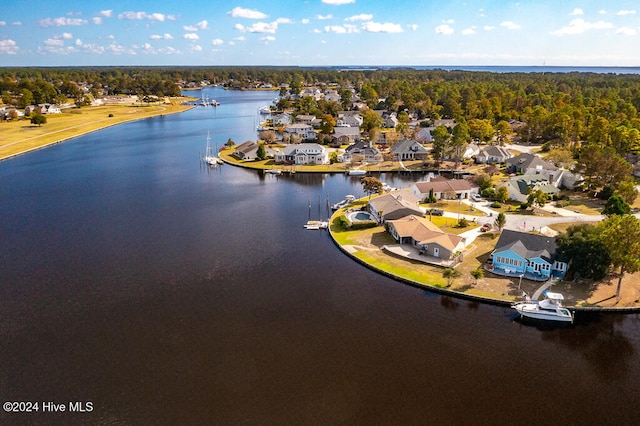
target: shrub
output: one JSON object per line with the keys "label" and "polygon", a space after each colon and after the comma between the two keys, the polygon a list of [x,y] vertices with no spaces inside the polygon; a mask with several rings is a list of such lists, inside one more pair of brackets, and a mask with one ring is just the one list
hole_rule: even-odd
{"label": "shrub", "polygon": [[503,205],[499,202],[496,201],[494,202],[489,206],[492,208],[501,208],[502,206]]}
{"label": "shrub", "polygon": [[113,113],[111,113],[107,116],[110,118],[112,118],[114,116]]}
{"label": "shrub", "polygon": [[375,221],[362,221],[355,223],[351,224],[351,229],[354,230],[358,230],[372,228],[378,226],[378,223]]}

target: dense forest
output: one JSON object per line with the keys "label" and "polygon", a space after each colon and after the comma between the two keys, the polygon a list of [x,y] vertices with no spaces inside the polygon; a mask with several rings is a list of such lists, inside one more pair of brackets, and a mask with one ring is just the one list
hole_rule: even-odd
{"label": "dense forest", "polygon": [[577,160],[580,171],[600,185],[608,179],[584,164],[580,165],[580,158],[589,158],[589,164],[598,164],[600,160],[617,161],[640,152],[640,74],[564,73],[501,73],[466,71],[422,70],[403,68],[359,70],[345,70],[332,68],[271,67],[76,67],[72,68],[0,68],[0,91],[3,103],[22,107],[32,103],[59,102],[71,97],[80,105],[88,96],[127,94],[169,96],[179,95],[181,88],[191,83],[207,82],[237,89],[255,88],[267,84],[277,88],[285,85],[290,92],[299,92],[301,88],[311,86],[335,88],[342,96],[342,103],[302,102],[296,106],[323,115],[350,108],[350,101],[357,96],[371,108],[395,111],[399,117],[411,115],[419,119],[452,118],[466,126],[462,134],[481,141],[493,142],[507,132],[506,123],[520,122],[516,130],[523,142],[544,144],[547,151],[552,150],[566,162]]}

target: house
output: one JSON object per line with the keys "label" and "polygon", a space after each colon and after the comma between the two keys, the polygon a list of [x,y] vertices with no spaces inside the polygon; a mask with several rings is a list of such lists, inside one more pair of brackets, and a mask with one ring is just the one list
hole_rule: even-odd
{"label": "house", "polygon": [[443,177],[437,177],[428,181],[416,182],[409,186],[409,191],[420,200],[425,200],[433,190],[433,195],[438,199],[469,199],[471,195],[479,193],[479,188],[468,180],[464,179],[447,179]]}
{"label": "house", "polygon": [[358,127],[334,127],[332,137],[338,140],[339,143],[343,144],[347,144],[352,143],[359,140],[361,135]]}
{"label": "house", "polygon": [[344,153],[338,157],[338,161],[342,162],[363,161],[369,163],[383,162],[383,156],[377,148],[371,146],[371,142],[360,140],[347,147]]}
{"label": "house", "polygon": [[452,128],[456,126],[456,123],[454,119],[435,119],[433,123],[433,127],[446,126],[444,127]]}
{"label": "house", "polygon": [[574,189],[577,184],[582,180],[582,176],[574,173],[566,169],[557,167],[552,163],[544,160],[537,155],[527,153],[523,153],[506,161],[507,171],[514,173],[521,173],[525,175],[542,175],[547,179],[549,183],[557,188],[563,187],[569,189]]}
{"label": "house", "polygon": [[387,232],[399,243],[409,245],[418,250],[420,254],[430,256],[441,259],[450,260],[454,259],[465,247],[466,239],[458,235],[450,234],[444,232],[425,217],[410,215],[399,219],[386,221]]}
{"label": "house", "polygon": [[281,126],[291,124],[291,117],[289,114],[285,113],[279,113],[281,114],[277,114],[272,117],[273,125],[276,126]]}
{"label": "house", "polygon": [[434,127],[424,127],[426,128],[421,128],[417,133],[415,137],[418,142],[422,143],[429,143],[433,142],[433,140],[432,131],[436,128]]}
{"label": "house", "polygon": [[529,153],[522,153],[517,156],[510,158],[505,161],[507,171],[512,173],[529,174],[535,174],[539,173],[543,170],[550,171],[556,171],[557,167],[551,163],[542,159],[540,156]]}
{"label": "house", "polygon": [[359,128],[363,123],[363,119],[362,115],[358,113],[351,114],[345,113],[341,113],[343,114],[338,114],[338,119],[336,122],[336,126],[343,127],[354,127]]}
{"label": "house", "polygon": [[551,184],[546,176],[542,174],[537,174],[533,175],[523,175],[512,177],[505,183],[498,187],[506,186],[510,199],[523,203],[527,201],[530,192],[539,190],[548,195],[558,194],[560,191],[555,185]]}
{"label": "house", "polygon": [[540,234],[535,234],[510,230],[503,230],[494,250],[490,257],[492,261],[491,272],[500,275],[516,277],[521,276],[530,280],[544,281],[552,277],[563,278],[569,266],[564,262],[557,261],[555,238]]}
{"label": "house", "polygon": [[295,117],[295,122],[305,124],[312,125],[312,124],[316,118],[316,116],[314,115],[308,115],[300,114]]}
{"label": "house", "polygon": [[242,160],[257,160],[257,153],[259,145],[256,143],[251,141],[247,141],[235,147],[233,154],[236,157]]}
{"label": "house", "polygon": [[275,163],[285,163],[301,165],[309,164],[310,165],[318,165],[329,164],[329,158],[328,153],[323,146],[316,143],[302,143],[289,145],[281,150],[276,152],[275,157]]}
{"label": "house", "polygon": [[388,220],[393,220],[402,218],[410,215],[419,216],[423,216],[424,212],[418,207],[418,199],[407,191],[393,191],[386,194],[370,199],[367,205],[367,209],[374,217],[378,222],[383,223]]}
{"label": "house", "polygon": [[403,139],[392,146],[391,149],[392,158],[395,160],[424,160],[428,159],[428,150],[422,145],[416,141],[411,139]]}
{"label": "house", "polygon": [[505,148],[498,146],[490,146],[480,151],[476,156],[476,162],[483,164],[489,164],[502,163],[514,156]]}
{"label": "house", "polygon": [[396,128],[399,122],[395,114],[393,114],[384,119],[384,120],[382,124],[383,127],[388,128]]}
{"label": "house", "polygon": [[316,135],[313,128],[310,124],[305,124],[297,123],[295,124],[288,125],[285,127],[284,134],[286,135],[299,137],[304,140],[312,140],[316,138]]}
{"label": "house", "polygon": [[463,158],[467,159],[476,157],[479,153],[480,149],[478,145],[474,143],[469,143],[462,154],[462,158]]}

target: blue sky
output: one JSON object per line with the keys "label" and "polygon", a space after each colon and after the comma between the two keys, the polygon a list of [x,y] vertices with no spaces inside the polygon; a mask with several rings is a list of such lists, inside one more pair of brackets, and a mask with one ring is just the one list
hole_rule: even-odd
{"label": "blue sky", "polygon": [[149,65],[289,65],[312,66],[349,65],[511,65],[582,66],[640,66],[640,1],[565,0],[507,1],[503,0],[431,1],[334,0],[190,1],[65,0],[36,2],[12,1],[10,7],[0,9],[0,66]]}

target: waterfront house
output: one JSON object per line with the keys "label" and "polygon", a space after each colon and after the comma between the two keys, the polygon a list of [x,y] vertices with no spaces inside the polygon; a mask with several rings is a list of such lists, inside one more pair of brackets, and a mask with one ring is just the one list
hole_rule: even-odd
{"label": "waterfront house", "polygon": [[424,160],[428,159],[428,150],[422,145],[418,142],[414,140],[410,139],[404,139],[392,145],[391,150],[392,158],[395,160]]}
{"label": "waterfront house", "polygon": [[383,162],[383,156],[377,148],[373,147],[369,141],[360,140],[346,147],[345,152],[338,157],[338,161],[342,162],[363,161],[369,163]]}
{"label": "waterfront house", "polygon": [[564,262],[558,261],[556,255],[557,248],[555,238],[540,234],[535,234],[510,230],[503,230],[494,250],[491,255],[492,263],[490,267],[491,272],[500,275],[525,278],[539,281],[543,281],[552,277],[563,278],[569,266]]}
{"label": "waterfront house", "polygon": [[473,184],[468,179],[457,179],[453,180],[442,177],[436,177],[426,181],[416,182],[409,186],[409,191],[420,200],[425,200],[433,190],[433,195],[438,199],[468,199],[473,194],[477,194],[479,190],[478,186]]}
{"label": "waterfront house", "polygon": [[414,249],[418,250],[419,254],[427,256],[431,256],[439,259],[450,260],[454,259],[465,247],[466,239],[458,235],[450,234],[444,232],[425,217],[410,215],[399,219],[386,221],[387,232],[401,245],[407,245]]}
{"label": "waterfront house", "polygon": [[233,154],[235,157],[241,160],[257,160],[257,153],[259,146],[257,143],[251,141],[247,141],[235,147]]}
{"label": "waterfront house", "polygon": [[247,142],[239,144],[233,151],[233,155],[237,158],[241,160],[256,160],[258,157],[258,144],[250,141],[245,141]]}
{"label": "waterfront house", "polygon": [[291,124],[291,116],[287,113],[280,113],[278,114],[277,114],[272,117],[273,125],[276,126],[285,126]]}
{"label": "waterfront house", "polygon": [[507,149],[499,146],[489,146],[479,152],[476,156],[476,162],[483,164],[490,164],[503,163],[513,156]]}
{"label": "waterfront house", "polygon": [[281,163],[301,165],[320,165],[329,164],[329,158],[328,153],[323,146],[316,143],[302,143],[289,145],[279,151],[276,151],[275,158],[275,163]]}
{"label": "waterfront house", "polygon": [[308,124],[296,123],[297,124],[286,125],[284,132],[285,135],[294,136],[300,138],[304,140],[313,140],[317,137],[312,126]]}
{"label": "waterfront house", "polygon": [[392,191],[386,194],[375,197],[370,199],[367,205],[367,209],[379,223],[383,223],[388,220],[398,219],[410,215],[423,216],[424,212],[419,208],[418,204],[419,200],[406,190]]}

